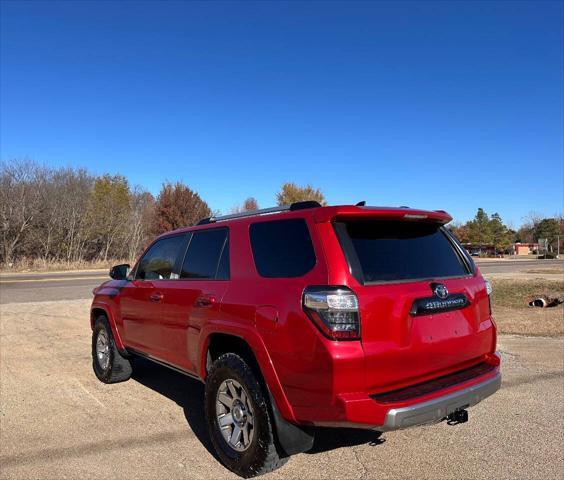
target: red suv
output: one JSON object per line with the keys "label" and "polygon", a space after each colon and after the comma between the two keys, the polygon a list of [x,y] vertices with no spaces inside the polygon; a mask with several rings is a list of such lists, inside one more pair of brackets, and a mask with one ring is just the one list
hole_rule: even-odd
{"label": "red suv", "polygon": [[96,289],[91,311],[93,369],[100,380],[109,383],[127,380],[132,372],[132,359],[139,355],[205,382],[205,404],[209,434],[220,459],[231,470],[244,477],[259,475],[281,466],[290,455],[312,448],[316,426],[365,428],[381,432],[446,420],[454,423],[467,421],[467,409],[500,389],[500,359],[496,352],[496,328],[491,315],[490,288],[467,253],[444,226],[451,218],[446,212],[358,205],[322,207],[315,202],[301,202],[288,206],[205,219],[196,226],[163,234],[152,243],[130,272],[128,264],[113,267],[110,280]]}

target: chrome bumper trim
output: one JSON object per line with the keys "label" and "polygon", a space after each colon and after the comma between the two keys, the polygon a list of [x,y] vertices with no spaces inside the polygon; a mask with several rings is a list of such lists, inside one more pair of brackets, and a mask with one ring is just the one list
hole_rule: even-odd
{"label": "chrome bumper trim", "polygon": [[501,387],[501,372],[494,377],[485,381],[447,395],[407,407],[392,409],[386,414],[385,422],[382,428],[377,429],[385,431],[396,430],[424,424],[437,423],[446,417],[451,413],[458,409],[467,408],[476,404],[496,392]]}

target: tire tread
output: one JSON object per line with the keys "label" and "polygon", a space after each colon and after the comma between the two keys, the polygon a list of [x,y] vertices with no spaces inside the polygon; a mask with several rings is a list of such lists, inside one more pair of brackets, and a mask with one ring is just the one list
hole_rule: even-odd
{"label": "tire tread", "polygon": [[[98,379],[104,383],[110,384],[127,381],[132,376],[132,365],[129,359],[123,357],[116,346],[113,334],[108,320],[106,316],[102,314],[97,316],[94,326],[92,338],[92,349],[93,369]],[[110,362],[108,370],[102,370],[98,363],[96,355],[96,344],[97,332],[102,328],[105,330],[110,342]]]}
{"label": "tire tread", "polygon": [[[287,457],[282,456],[276,444],[273,424],[268,401],[259,382],[250,366],[238,355],[234,353],[224,353],[213,364],[210,370],[206,384],[206,413],[212,441],[220,458],[228,468],[243,477],[248,478],[265,474],[280,468],[288,461]],[[232,461],[223,454],[220,447],[214,437],[212,414],[209,401],[214,401],[215,393],[210,386],[217,375],[221,375],[221,369],[229,369],[239,374],[258,408],[266,419],[266,434],[263,439],[259,437],[258,454],[247,470],[240,462]]]}

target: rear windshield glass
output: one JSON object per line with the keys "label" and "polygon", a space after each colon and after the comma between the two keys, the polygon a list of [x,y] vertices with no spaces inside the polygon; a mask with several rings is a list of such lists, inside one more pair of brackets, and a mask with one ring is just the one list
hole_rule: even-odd
{"label": "rear windshield glass", "polygon": [[302,219],[288,219],[290,220],[271,221],[252,224],[250,228],[250,237],[254,260],[259,274],[263,277],[277,278],[298,277],[310,271],[316,263],[316,259],[312,243],[306,222]]}
{"label": "rear windshield glass", "polygon": [[337,222],[335,226],[353,274],[359,280],[365,283],[377,282],[402,281],[435,278],[462,276],[469,273],[461,258],[438,225],[429,223],[369,220],[363,221]]}

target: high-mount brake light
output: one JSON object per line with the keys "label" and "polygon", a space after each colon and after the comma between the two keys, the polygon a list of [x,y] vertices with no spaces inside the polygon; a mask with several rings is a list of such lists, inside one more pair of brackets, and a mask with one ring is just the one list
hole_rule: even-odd
{"label": "high-mount brake light", "polygon": [[321,331],[324,335],[333,340],[356,340],[360,338],[360,316],[357,296],[348,287],[313,286],[305,289],[303,296],[303,306],[304,310],[309,317]]}

